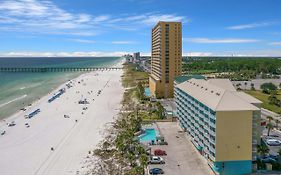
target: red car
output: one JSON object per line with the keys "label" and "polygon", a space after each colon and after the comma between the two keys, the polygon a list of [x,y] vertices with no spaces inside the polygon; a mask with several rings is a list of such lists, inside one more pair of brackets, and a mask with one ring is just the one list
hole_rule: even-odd
{"label": "red car", "polygon": [[156,149],[154,152],[155,157],[156,156],[160,156],[167,155],[165,151],[160,149]]}

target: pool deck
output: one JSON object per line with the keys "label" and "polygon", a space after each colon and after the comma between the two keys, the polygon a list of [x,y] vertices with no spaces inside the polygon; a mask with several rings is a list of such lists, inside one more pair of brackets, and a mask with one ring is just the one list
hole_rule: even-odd
{"label": "pool deck", "polygon": [[[156,134],[156,137],[162,136],[160,133],[160,131],[157,125],[155,124],[157,123],[154,123],[150,124],[146,124],[142,126],[142,130],[146,131],[144,130],[149,129],[154,129]],[[140,141],[144,144],[148,144],[147,145],[151,142],[149,141]],[[145,133],[141,134],[142,135],[138,136],[139,138],[143,136],[144,134]]]}

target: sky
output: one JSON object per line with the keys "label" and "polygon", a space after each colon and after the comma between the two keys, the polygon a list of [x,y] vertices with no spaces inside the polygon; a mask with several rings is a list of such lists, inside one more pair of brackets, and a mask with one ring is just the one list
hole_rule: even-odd
{"label": "sky", "polygon": [[131,53],[139,51],[144,55],[150,55],[151,49],[151,28],[159,21],[181,21],[183,26],[182,35],[183,39],[183,55],[202,56],[218,55],[257,56],[281,56],[281,0],[0,0],[0,56],[118,56],[127,53]]}

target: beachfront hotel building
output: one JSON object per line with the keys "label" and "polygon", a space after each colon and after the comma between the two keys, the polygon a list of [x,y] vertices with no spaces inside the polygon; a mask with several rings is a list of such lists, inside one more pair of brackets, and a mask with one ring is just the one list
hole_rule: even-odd
{"label": "beachfront hotel building", "polygon": [[181,75],[182,69],[182,26],[181,22],[167,22],[159,21],[156,25],[152,30],[152,42],[151,65],[151,73],[149,79],[149,86],[152,96],[159,98],[172,98],[174,93],[174,78]]}
{"label": "beachfront hotel building", "polygon": [[216,173],[226,175],[239,175],[251,173],[253,168],[253,163],[256,159],[257,153],[257,145],[260,144],[260,135],[261,137],[260,122],[261,115],[260,108],[261,103],[262,102],[243,92],[236,91],[230,80],[226,79],[212,79],[208,80],[202,79],[190,79],[175,86],[175,94],[176,112],[180,125],[187,133],[192,142],[201,154],[207,159],[210,166]]}

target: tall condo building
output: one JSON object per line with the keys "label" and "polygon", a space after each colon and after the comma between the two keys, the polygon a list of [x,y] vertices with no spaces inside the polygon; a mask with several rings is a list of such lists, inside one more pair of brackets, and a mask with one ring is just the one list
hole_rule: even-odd
{"label": "tall condo building", "polygon": [[152,30],[152,42],[151,65],[151,74],[149,80],[149,86],[152,96],[159,98],[172,98],[174,93],[174,78],[181,75],[182,69],[182,26],[181,22],[167,22],[159,21],[156,25]]}
{"label": "tall condo building", "polygon": [[229,79],[212,79],[208,80],[200,79],[191,79],[176,85],[175,90],[176,114],[180,123],[180,126],[186,131],[192,142],[201,154],[207,159],[209,164],[216,173],[223,175],[242,175],[252,173],[252,162],[256,160],[257,156],[257,145],[260,144],[260,136],[261,136],[260,121],[261,116],[260,107],[261,103],[262,102],[243,92],[236,91]]}

